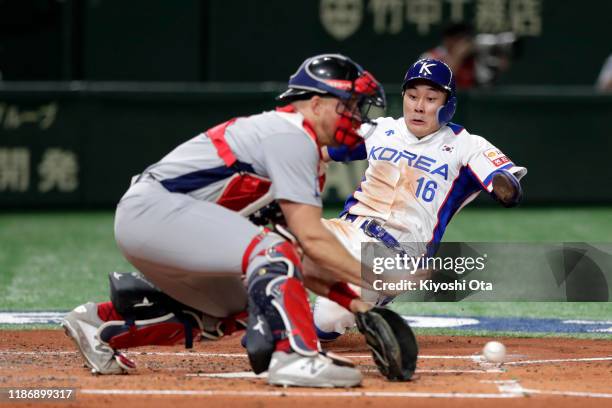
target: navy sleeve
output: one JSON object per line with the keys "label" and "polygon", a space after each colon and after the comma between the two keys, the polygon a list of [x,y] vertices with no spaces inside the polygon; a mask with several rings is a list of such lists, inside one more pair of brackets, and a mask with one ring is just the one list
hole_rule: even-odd
{"label": "navy sleeve", "polygon": [[328,146],[328,152],[329,156],[333,161],[342,162],[360,160],[365,160],[367,156],[365,142],[364,142],[351,149],[344,145],[338,147],[334,147]]}

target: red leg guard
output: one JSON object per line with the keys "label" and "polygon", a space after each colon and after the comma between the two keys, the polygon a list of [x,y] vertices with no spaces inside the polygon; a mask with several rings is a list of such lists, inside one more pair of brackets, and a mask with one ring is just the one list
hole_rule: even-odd
{"label": "red leg guard", "polygon": [[[285,257],[292,262],[295,267],[301,270],[302,267],[301,262],[301,258],[298,250],[294,244],[288,241],[284,241],[267,250],[274,252],[272,253],[276,257],[280,256]],[[251,259],[252,254],[256,246],[270,231],[268,228],[264,228],[261,233],[254,237],[247,247],[243,255],[241,264],[243,273],[246,273],[248,265]],[[266,250],[261,250],[256,256],[265,255]]]}
{"label": "red leg guard", "polygon": [[[102,325],[99,329],[99,335],[101,340],[109,344],[110,348],[121,349],[152,345],[159,345],[163,346],[174,345],[185,340],[185,326],[183,322],[177,318],[174,314],[171,313],[158,318],[145,320],[136,320],[133,325],[123,321],[110,321]],[[193,318],[191,337],[196,338],[200,336],[202,329],[195,318]]]}
{"label": "red leg guard", "polygon": [[[316,333],[312,314],[306,291],[301,281],[295,278],[287,278],[280,286],[281,297],[272,301],[283,316],[284,312],[283,320],[288,319],[285,323],[289,331],[289,338],[293,349],[307,353],[319,350],[319,342]],[[282,300],[282,306],[277,302]]]}
{"label": "red leg guard", "polygon": [[115,309],[111,301],[97,304],[98,309],[97,310],[98,315],[102,321],[106,322],[110,321],[125,320]]}
{"label": "red leg guard", "polygon": [[293,244],[287,241],[285,241],[273,247],[273,250],[279,253],[291,261],[295,267],[297,269],[301,270],[302,268],[301,260],[297,250]]}
{"label": "red leg guard", "polygon": [[[312,314],[306,291],[301,280],[301,260],[295,247],[291,242],[283,241],[263,251],[258,252],[256,257],[259,267],[249,278],[248,290],[249,296],[249,313],[253,314],[249,319],[249,329],[247,333],[247,349],[255,372],[266,367],[269,362],[271,341],[268,337],[273,337],[274,347],[285,351],[288,342],[291,349],[305,356],[313,356],[319,354],[320,346],[316,333]],[[264,319],[267,323],[268,329],[255,329]],[[249,344],[269,345],[265,347],[260,347],[261,351],[254,348],[250,349]],[[263,331],[270,330],[272,335],[268,332]]]}
{"label": "red leg guard", "polygon": [[289,339],[284,339],[276,342],[275,347],[275,351],[282,351],[287,353],[291,352],[291,347]]}
{"label": "red leg guard", "polygon": [[270,231],[269,229],[264,227],[261,233],[254,237],[248,245],[243,255],[241,265],[243,274],[245,274],[253,251],[257,245]]}

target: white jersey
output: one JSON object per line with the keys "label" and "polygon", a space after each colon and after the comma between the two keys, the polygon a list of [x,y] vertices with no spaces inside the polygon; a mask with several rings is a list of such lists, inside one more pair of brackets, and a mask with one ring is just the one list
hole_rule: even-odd
{"label": "white jersey", "polygon": [[[409,131],[403,118],[378,118],[376,129],[365,139],[368,167],[359,187],[346,201],[343,214],[351,214],[379,219],[384,227],[399,241],[429,243],[434,249],[442,238],[444,231],[452,216],[477,196],[480,191],[492,192],[492,173],[500,169],[508,170],[520,179],[528,171],[524,168],[516,166],[508,157],[484,138],[469,133],[461,126],[450,123],[432,134],[419,139]],[[368,129],[362,129],[366,134]]]}

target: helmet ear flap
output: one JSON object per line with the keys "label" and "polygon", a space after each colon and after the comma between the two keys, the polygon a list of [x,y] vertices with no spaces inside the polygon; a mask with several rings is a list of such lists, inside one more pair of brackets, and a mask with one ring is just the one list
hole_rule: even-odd
{"label": "helmet ear flap", "polygon": [[450,95],[447,100],[445,104],[441,106],[438,110],[437,115],[439,125],[442,126],[446,125],[452,118],[455,113],[457,105],[457,99],[455,95]]}

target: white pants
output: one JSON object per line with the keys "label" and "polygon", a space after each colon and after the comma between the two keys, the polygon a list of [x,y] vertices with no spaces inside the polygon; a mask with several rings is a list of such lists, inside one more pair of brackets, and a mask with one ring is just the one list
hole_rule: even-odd
{"label": "white pants", "polygon": [[[354,316],[351,312],[334,302],[324,297],[317,297],[313,311],[315,327],[321,332],[343,334],[347,328],[351,328],[355,326],[355,320]],[[324,225],[330,230],[355,259],[362,261],[362,244],[370,242],[379,242],[378,240],[367,235],[359,226],[366,220],[363,217],[359,217],[352,222],[341,219],[337,219],[323,220]],[[372,291],[365,290],[353,285],[349,286],[364,298],[372,303],[381,304],[389,299]],[[425,250],[425,243],[413,242],[406,250],[413,255],[421,255]],[[409,233],[404,233],[403,236],[410,235]]]}
{"label": "white pants", "polygon": [[[314,321],[316,328],[320,331],[328,333],[336,333],[343,334],[347,328],[355,327],[355,319],[353,314],[349,311],[336,303],[324,297],[318,296],[315,302],[313,313]],[[327,220],[323,219],[323,224],[327,227],[354,258],[361,261],[361,244],[365,242],[377,242],[375,239],[366,235],[363,230],[359,228],[360,223],[359,219],[353,223],[340,219],[333,219]],[[348,285],[359,294],[361,294],[362,289],[354,285]]]}

